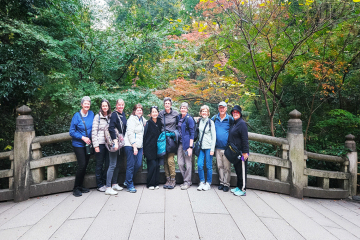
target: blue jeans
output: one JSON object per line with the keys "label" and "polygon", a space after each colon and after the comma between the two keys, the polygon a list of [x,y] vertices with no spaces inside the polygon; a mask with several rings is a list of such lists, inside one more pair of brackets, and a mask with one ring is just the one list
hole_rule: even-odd
{"label": "blue jeans", "polygon": [[134,187],[133,178],[135,174],[136,174],[140,167],[142,162],[143,149],[142,148],[138,148],[138,152],[136,156],[135,154],[134,156],[133,147],[128,146],[124,146],[127,158],[126,176],[126,180],[127,188],[129,189]]}
{"label": "blue jeans", "polygon": [[115,168],[117,164],[118,159],[119,151],[115,151],[117,152],[109,152],[109,166],[108,166],[106,182],[106,187],[111,187],[112,183],[113,176]]}
{"label": "blue jeans", "polygon": [[96,160],[96,166],[95,170],[96,182],[97,188],[99,188],[105,185],[106,185],[106,169],[103,169],[103,165],[108,161],[109,161],[109,152],[106,147],[105,144],[100,144],[99,146],[100,152],[96,152],[95,154]]}
{"label": "blue jeans", "polygon": [[206,159],[207,177],[207,181],[210,185],[212,181],[212,157],[214,157],[210,155],[210,149],[201,149],[200,152],[198,159],[198,171],[199,177],[201,182],[205,182],[204,169],[204,159]]}

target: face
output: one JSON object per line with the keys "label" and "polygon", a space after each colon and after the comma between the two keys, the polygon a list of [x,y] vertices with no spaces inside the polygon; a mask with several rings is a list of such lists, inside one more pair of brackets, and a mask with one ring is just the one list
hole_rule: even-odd
{"label": "face", "polygon": [[187,114],[188,110],[187,107],[184,106],[180,108],[181,115],[182,114],[184,115]]}
{"label": "face", "polygon": [[154,108],[152,108],[151,115],[152,118],[157,118],[158,116],[158,111]]}
{"label": "face", "polygon": [[208,117],[208,113],[207,109],[203,109],[201,112],[201,116],[204,118]]}
{"label": "face", "polygon": [[107,112],[109,108],[108,104],[106,103],[108,102],[103,102],[101,106],[102,111],[105,113],[107,113]]}
{"label": "face", "polygon": [[223,115],[226,113],[227,109],[227,107],[223,106],[219,106],[218,109],[220,114]]}
{"label": "face", "polygon": [[170,110],[171,106],[171,102],[168,100],[167,102],[166,100],[164,104],[165,110]]}
{"label": "face", "polygon": [[90,108],[90,104],[91,106],[90,101],[84,101],[81,106],[83,107],[81,108],[85,111],[88,111]]}
{"label": "face", "polygon": [[121,113],[123,112],[125,105],[125,103],[121,101],[119,102],[117,102],[116,107],[117,111]]}
{"label": "face", "polygon": [[239,119],[241,115],[240,112],[239,112],[235,110],[232,112],[232,115],[234,119],[235,120]]}
{"label": "face", "polygon": [[139,117],[141,117],[143,113],[143,112],[142,108],[137,108],[135,112],[135,115]]}

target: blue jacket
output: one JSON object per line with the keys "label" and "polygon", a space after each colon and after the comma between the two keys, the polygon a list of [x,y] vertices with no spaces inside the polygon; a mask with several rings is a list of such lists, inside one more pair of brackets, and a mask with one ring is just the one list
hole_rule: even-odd
{"label": "blue jacket", "polygon": [[[195,123],[192,117],[188,114],[183,118],[185,118],[181,126],[181,135],[183,148],[185,151],[189,148],[191,139],[194,139],[195,125]],[[177,120],[178,123],[180,120],[181,115],[178,115]],[[186,118],[189,118],[187,119],[188,123],[188,127],[187,129]]]}
{"label": "blue jacket", "polygon": [[[80,114],[80,112],[76,112],[78,113],[75,113],[72,119],[70,127],[69,134],[72,138],[72,146],[77,147],[84,147],[85,143],[81,138],[86,135],[85,131],[85,127],[82,121]],[[83,118],[85,122],[87,130],[87,137],[91,139],[92,130],[92,126],[94,117],[94,113],[93,112],[89,110],[87,116]]]}
{"label": "blue jacket", "polygon": [[233,117],[227,114],[226,115],[222,122],[218,113],[216,116],[213,120],[215,124],[216,134],[216,143],[215,147],[218,149],[223,149],[223,151],[226,147],[228,142],[229,131],[231,126],[234,122],[234,121]]}

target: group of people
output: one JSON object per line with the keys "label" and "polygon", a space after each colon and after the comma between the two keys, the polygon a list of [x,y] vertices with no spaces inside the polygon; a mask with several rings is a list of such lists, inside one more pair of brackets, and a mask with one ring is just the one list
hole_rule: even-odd
{"label": "group of people", "polygon": [[[227,115],[227,105],[224,101],[218,104],[219,113],[210,118],[210,108],[206,105],[201,106],[199,113],[201,117],[193,117],[188,114],[189,106],[185,101],[180,107],[180,115],[172,106],[172,99],[168,97],[164,98],[164,110],[160,110],[156,105],[149,108],[150,119],[146,120],[143,115],[144,110],[141,104],[135,105],[129,118],[124,114],[125,102],[121,99],[116,100],[116,109],[112,112],[109,100],[102,100],[99,113],[95,115],[90,109],[91,103],[90,97],[86,96],[81,99],[81,110],[73,115],[69,133],[72,138],[72,143],[78,164],[73,192],[74,196],[78,197],[90,190],[82,186],[90,156],[91,145],[95,149],[96,165],[95,171],[97,190],[109,195],[115,195],[123,189],[118,183],[118,179],[120,164],[120,155],[126,154],[126,176],[124,185],[129,193],[136,193],[133,179],[141,165],[143,154],[147,162],[147,188],[151,190],[159,189],[159,181],[160,165],[164,165],[166,183],[162,186],[167,189],[174,189],[176,184],[175,178],[176,174],[174,157],[176,153],[178,165],[184,181],[179,187],[184,191],[192,185],[192,159],[195,135],[197,135],[199,146],[197,162],[200,182],[197,190],[206,191],[211,189],[212,177],[212,157],[216,155],[220,184],[217,188],[226,192],[230,191],[231,164],[225,155],[225,150],[231,142],[233,147],[240,150],[239,161],[233,164],[237,175],[237,187],[231,190],[235,196],[246,196],[246,183],[247,165],[249,153],[248,134],[246,123],[242,118],[242,108],[236,104],[231,111],[231,115]],[[106,130],[110,134],[115,151],[109,151],[106,145]],[[124,134],[125,146],[121,148],[118,138],[118,133]],[[206,178],[205,180],[204,162],[206,166]]]}

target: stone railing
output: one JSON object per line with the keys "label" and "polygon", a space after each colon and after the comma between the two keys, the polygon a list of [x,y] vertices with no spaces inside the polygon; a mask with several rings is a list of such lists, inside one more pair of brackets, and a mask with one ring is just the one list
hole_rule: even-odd
{"label": "stone railing", "polygon": [[[319,154],[304,151],[304,140],[302,129],[301,114],[295,110],[290,113],[290,119],[288,123],[287,138],[278,138],[249,132],[249,140],[270,144],[281,148],[281,157],[272,156],[250,152],[249,161],[265,164],[265,177],[260,176],[248,175],[247,187],[286,194],[299,198],[305,196],[327,198],[343,198],[356,195],[357,171],[357,154],[353,135],[347,135],[345,146],[351,150],[345,158]],[[42,146],[72,140],[68,133],[64,133],[47,136],[35,136],[33,124],[33,119],[30,115],[31,109],[24,105],[16,110],[20,115],[17,119],[17,126],[14,139],[14,151],[0,153],[0,160],[5,159],[12,161],[10,169],[0,171],[0,178],[9,178],[9,189],[0,190],[0,201],[13,199],[17,202],[25,200],[31,197],[44,195],[72,190],[75,176],[58,178],[58,165],[76,161],[75,153],[67,153],[46,157],[42,156]],[[306,158],[324,161],[336,162],[342,164],[341,172],[317,170],[306,168]],[[135,177],[135,183],[146,183],[146,169],[141,168]],[[123,154],[119,176],[119,183],[124,182],[126,163]],[[86,175],[84,185],[91,188],[96,186],[94,175]],[[338,179],[341,183],[341,189],[329,189],[329,179]],[[308,187],[308,175],[317,177],[318,187]],[[219,184],[218,175],[214,171],[213,178],[213,184]],[[198,174],[193,174],[192,179],[193,183],[199,183]],[[236,176],[233,172],[230,185],[236,185]],[[182,177],[179,172],[176,177],[177,182],[182,182]],[[160,181],[165,183],[165,176],[161,171]]]}

